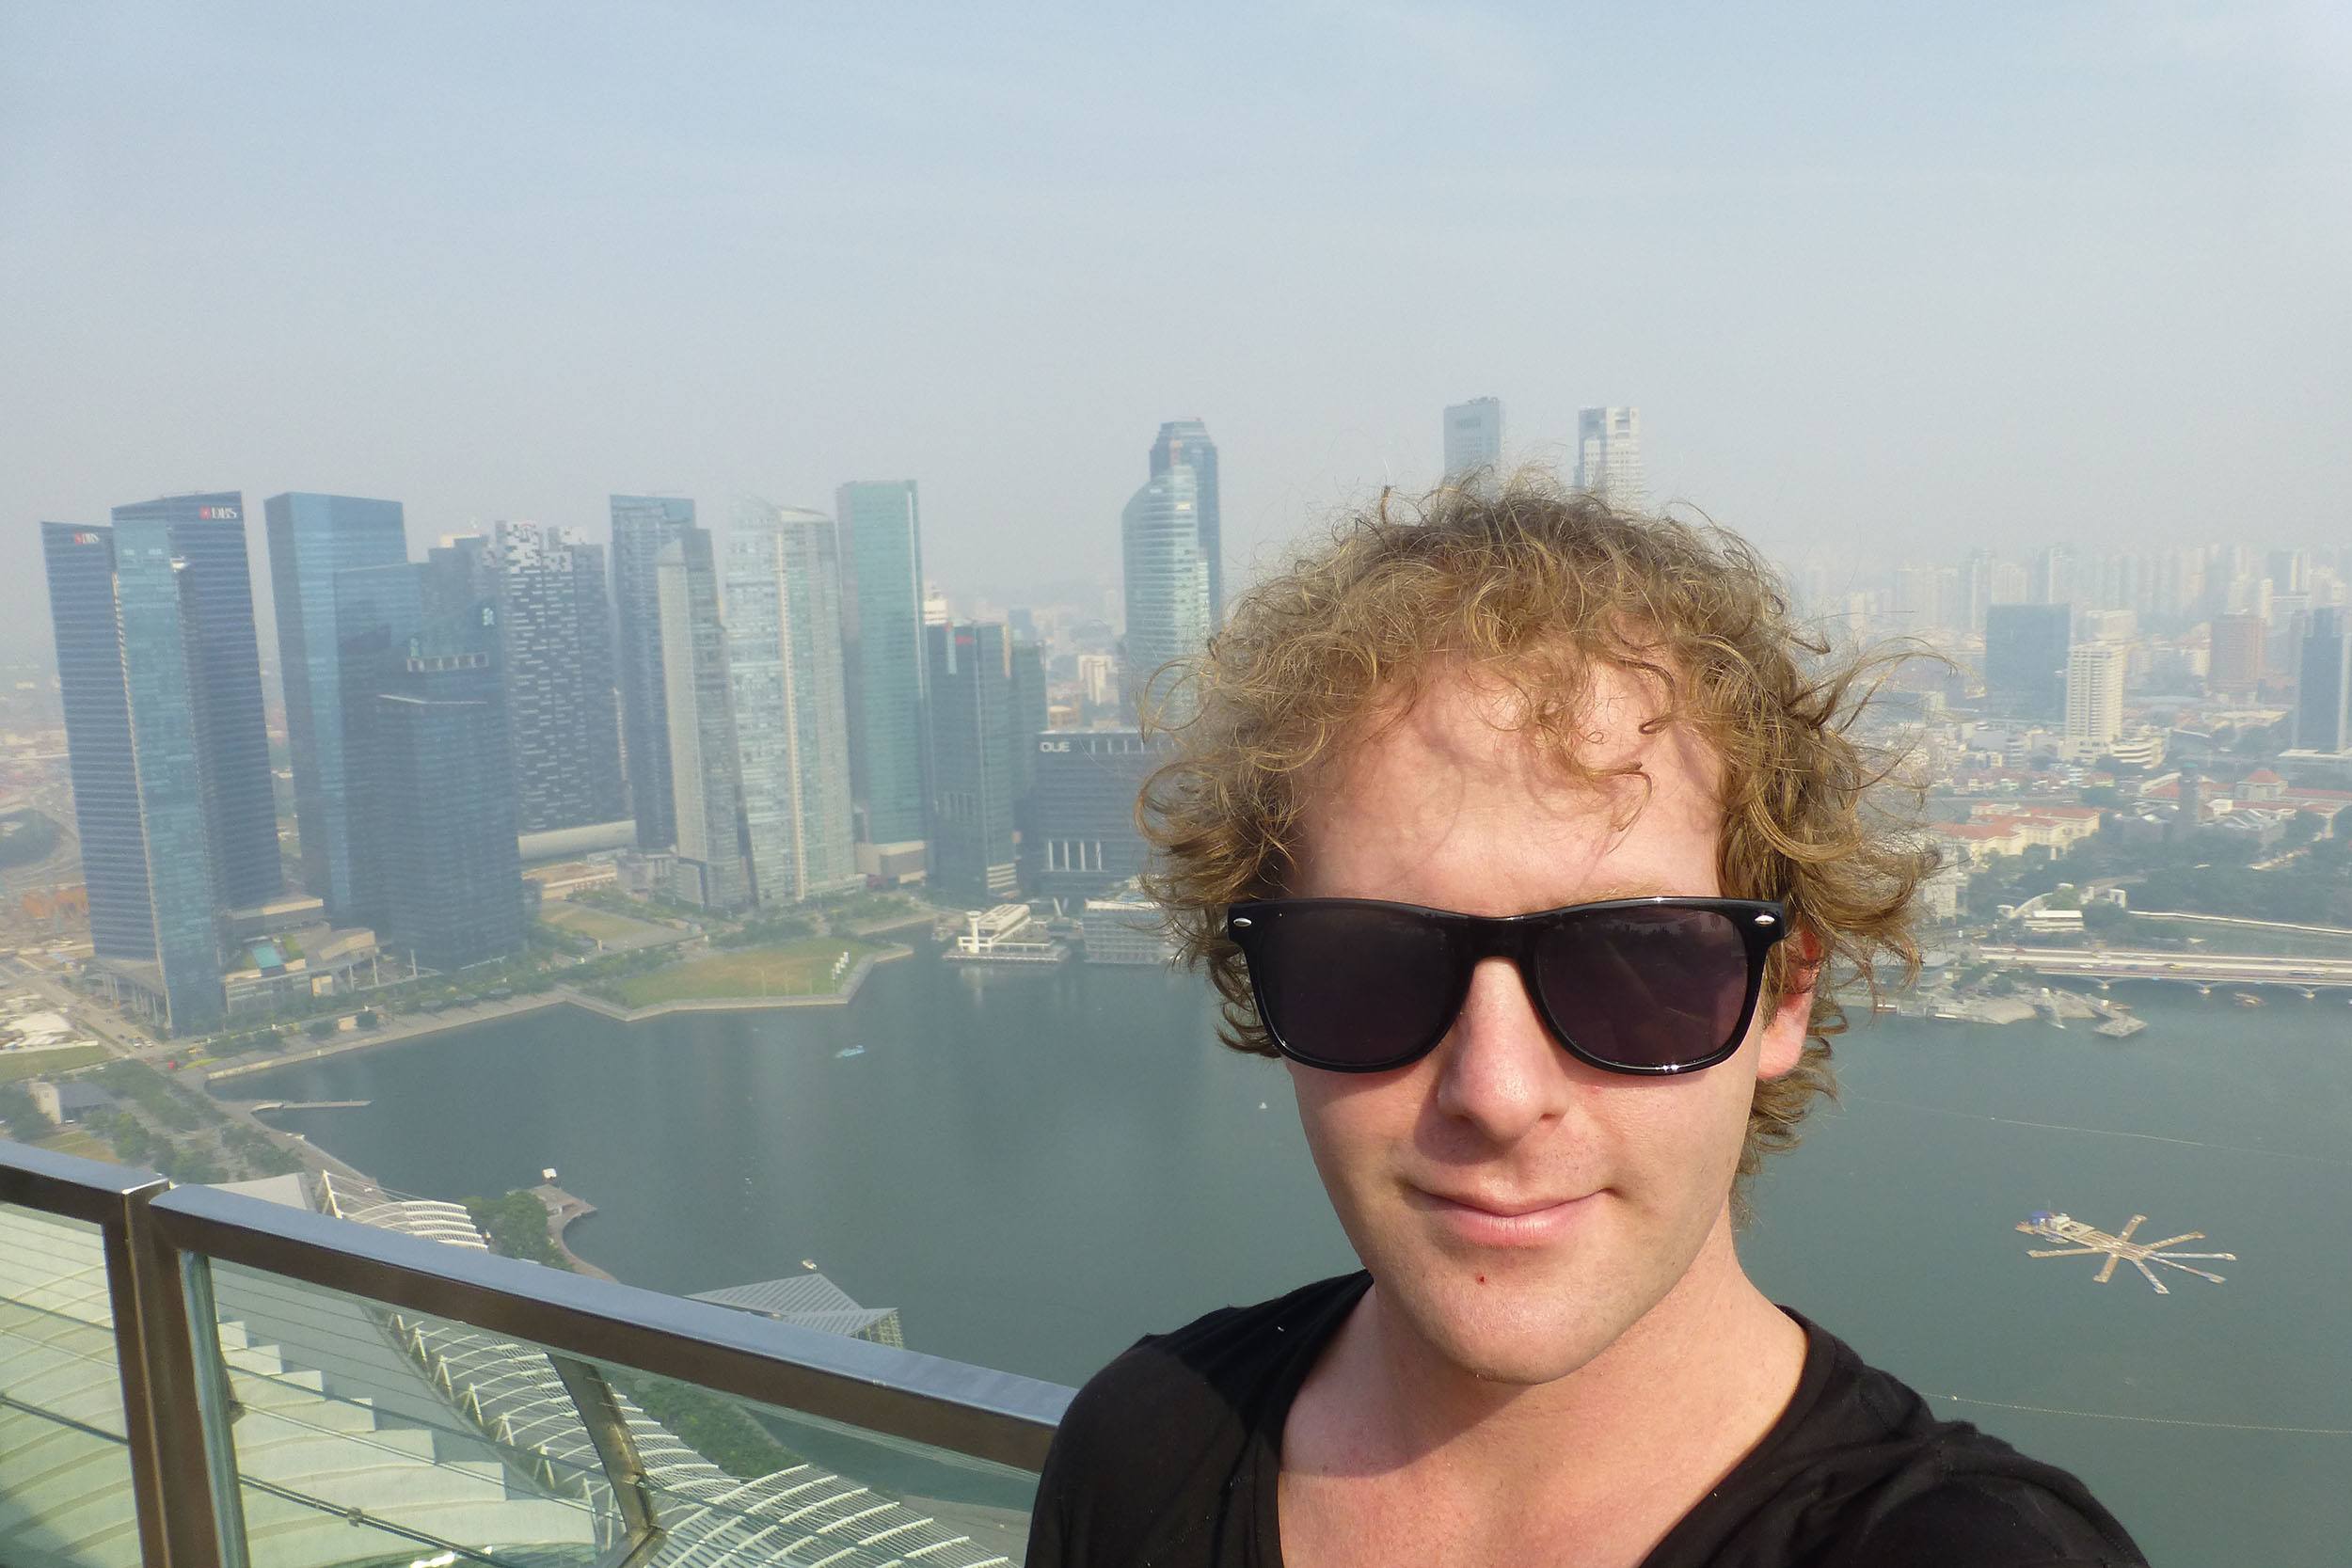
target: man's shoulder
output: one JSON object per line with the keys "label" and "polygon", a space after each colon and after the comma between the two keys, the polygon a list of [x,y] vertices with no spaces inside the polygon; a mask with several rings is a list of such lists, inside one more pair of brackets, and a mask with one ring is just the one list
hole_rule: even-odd
{"label": "man's shoulder", "polygon": [[1678,1563],[1818,1561],[1832,1568],[2012,1568],[2046,1564],[2140,1565],[2145,1561],[2119,1523],[2071,1472],[2030,1457],[1966,1421],[1940,1418],[1918,1393],[1818,1326],[1806,1322],[1808,1360],[1795,1398],[1774,1429],[1667,1541],[1696,1552],[1663,1551],[1652,1560],[1663,1568]]}
{"label": "man's shoulder", "polygon": [[[1369,1283],[1359,1274],[1321,1281],[1264,1303],[1216,1309],[1172,1332],[1146,1337],[1092,1376],[1075,1395],[1056,1433],[1038,1495],[1032,1561],[1142,1561],[1146,1546],[1188,1535],[1220,1536],[1248,1524],[1233,1509],[1248,1506],[1247,1482],[1259,1444],[1279,1445],[1280,1419],[1314,1355]],[[1221,1560],[1214,1551],[1199,1560]]]}
{"label": "man's shoulder", "polygon": [[[1218,1308],[1168,1333],[1146,1336],[1098,1371],[1079,1389],[1061,1426],[1061,1433],[1098,1449],[1103,1441],[1142,1436],[1137,1427],[1165,1429],[1171,1421],[1200,1428],[1203,1436],[1213,1429],[1245,1429],[1260,1417],[1295,1355],[1313,1353],[1362,1292],[1368,1280],[1360,1274],[1322,1280],[1261,1304]],[[1146,1438],[1148,1447],[1159,1449],[1162,1440]]]}

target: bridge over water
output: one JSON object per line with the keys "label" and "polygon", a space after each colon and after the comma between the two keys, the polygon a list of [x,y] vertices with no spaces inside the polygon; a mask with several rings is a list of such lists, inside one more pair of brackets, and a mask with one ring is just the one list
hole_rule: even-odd
{"label": "bridge over water", "polygon": [[2047,976],[2109,981],[2119,979],[2173,980],[2207,988],[2217,984],[2282,985],[2307,990],[2328,988],[2352,989],[2352,958],[2269,957],[2122,949],[2069,949],[1986,943],[1978,950],[1981,958],[2006,968],[2020,969]]}

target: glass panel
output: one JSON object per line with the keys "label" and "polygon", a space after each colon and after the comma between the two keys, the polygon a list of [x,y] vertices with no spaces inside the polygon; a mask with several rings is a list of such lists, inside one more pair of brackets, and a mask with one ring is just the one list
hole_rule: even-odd
{"label": "glass panel", "polygon": [[[663,1533],[647,1563],[882,1564],[909,1558],[941,1568],[1021,1562],[1036,1475],[603,1363],[549,1354],[542,1346],[218,1262],[213,1266],[218,1338],[236,1398],[233,1437],[253,1562],[293,1568],[373,1558],[405,1564],[452,1551],[461,1560],[517,1562],[617,1560],[627,1548],[633,1516],[648,1515]],[[632,1453],[645,1479],[642,1491],[623,1496],[602,1456]],[[350,1510],[375,1533],[398,1531],[401,1546],[357,1546],[342,1523]]]}
{"label": "glass panel", "polygon": [[215,1264],[215,1339],[230,1388],[230,1431],[249,1560],[258,1568],[315,1568],[327,1564],[431,1560],[531,1563],[594,1560],[621,1534],[594,1451],[547,1441],[567,1408],[560,1394],[529,1385],[482,1339],[461,1347],[436,1325],[417,1323],[372,1304],[253,1271]]}
{"label": "glass panel", "polygon": [[0,1204],[0,1559],[69,1568],[135,1568],[140,1555],[121,1388],[101,1231],[87,1223]]}
{"label": "glass panel", "polygon": [[[655,1491],[654,1509],[675,1542],[697,1538],[733,1561],[880,1563],[905,1558],[926,1564],[974,1565],[1022,1562],[1038,1481],[1036,1473],[607,1364],[597,1364],[629,1409],[632,1437]],[[708,1486],[713,1466],[745,1484],[719,1494]]]}

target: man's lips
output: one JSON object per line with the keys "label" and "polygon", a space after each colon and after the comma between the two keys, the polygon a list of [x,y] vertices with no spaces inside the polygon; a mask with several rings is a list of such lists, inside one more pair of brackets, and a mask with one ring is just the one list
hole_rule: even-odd
{"label": "man's lips", "polygon": [[1559,1239],[1595,1208],[1599,1193],[1554,1196],[1437,1192],[1408,1187],[1408,1200],[1463,1241],[1485,1246],[1537,1246]]}

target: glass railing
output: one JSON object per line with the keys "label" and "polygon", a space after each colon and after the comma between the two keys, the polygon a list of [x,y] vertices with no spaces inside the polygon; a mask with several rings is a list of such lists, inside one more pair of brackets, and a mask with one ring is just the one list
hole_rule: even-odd
{"label": "glass railing", "polygon": [[492,1255],[439,1204],[381,1201],[354,1218],[0,1141],[0,1562],[161,1568],[453,1568],[461,1563],[612,1567],[1020,1563],[1040,1465],[1070,1389]]}

